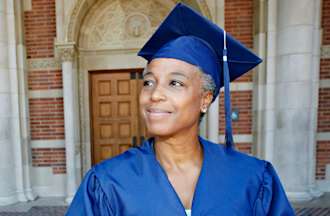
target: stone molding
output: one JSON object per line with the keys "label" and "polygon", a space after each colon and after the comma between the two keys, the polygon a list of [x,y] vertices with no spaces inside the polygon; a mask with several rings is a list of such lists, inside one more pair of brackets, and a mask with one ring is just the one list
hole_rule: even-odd
{"label": "stone molding", "polygon": [[319,82],[319,88],[330,88],[330,79],[321,79]]}
{"label": "stone molding", "polygon": [[[233,140],[234,138],[235,143],[253,143],[253,135],[249,134],[235,134],[237,135],[233,135]],[[219,141],[220,143],[224,143],[225,139],[225,136],[223,135],[219,135]]]}
{"label": "stone molding", "polygon": [[23,8],[24,12],[29,11],[33,10],[32,9],[32,0],[24,0],[23,2],[22,0],[23,6]]}
{"label": "stone molding", "polygon": [[50,98],[59,98],[63,97],[63,90],[61,89],[46,89],[42,90],[30,90],[29,93],[29,98],[32,99]]}
{"label": "stone molding", "polygon": [[69,42],[67,43],[55,43],[56,51],[56,58],[59,59],[63,62],[68,62],[66,61],[72,62],[76,54],[76,50],[75,43],[73,42]]}
{"label": "stone molding", "polygon": [[30,141],[31,145],[31,148],[65,148],[65,141],[63,140],[32,140]]}
{"label": "stone molding", "polygon": [[330,132],[318,132],[316,136],[316,140],[319,141],[330,141]]}
{"label": "stone molding", "polygon": [[322,46],[321,47],[321,58],[330,58],[330,45],[324,45]]}
{"label": "stone molding", "polygon": [[28,70],[31,71],[36,71],[53,70],[59,70],[61,69],[61,65],[59,61],[55,58],[38,58],[34,59],[29,59],[27,60]]}
{"label": "stone molding", "polygon": [[[252,91],[254,86],[253,87],[253,82],[232,82],[234,83],[230,83],[230,91]],[[224,88],[223,88],[219,90],[221,91],[219,92],[224,92]]]}

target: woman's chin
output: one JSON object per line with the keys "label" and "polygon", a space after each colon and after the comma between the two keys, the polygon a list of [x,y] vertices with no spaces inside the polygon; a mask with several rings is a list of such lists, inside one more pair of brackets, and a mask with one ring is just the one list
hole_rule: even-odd
{"label": "woman's chin", "polygon": [[154,126],[147,126],[148,131],[148,135],[149,134],[153,136],[169,136],[174,133],[173,128],[174,127],[164,127],[164,125],[162,126],[158,126],[160,127]]}

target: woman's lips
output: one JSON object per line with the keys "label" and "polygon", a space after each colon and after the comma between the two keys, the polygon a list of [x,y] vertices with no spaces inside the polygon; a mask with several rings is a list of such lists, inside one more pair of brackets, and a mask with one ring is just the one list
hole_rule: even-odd
{"label": "woman's lips", "polygon": [[155,108],[149,108],[145,111],[147,111],[147,115],[152,118],[157,118],[168,117],[172,112],[166,110]]}

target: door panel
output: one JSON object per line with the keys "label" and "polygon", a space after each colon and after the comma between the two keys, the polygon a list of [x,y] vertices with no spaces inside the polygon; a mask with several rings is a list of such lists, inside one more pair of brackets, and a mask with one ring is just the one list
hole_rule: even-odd
{"label": "door panel", "polygon": [[[103,160],[117,155],[125,151],[133,145],[133,138],[145,136],[141,134],[146,130],[139,127],[144,127],[141,123],[138,107],[138,96],[141,86],[141,82],[137,79],[142,76],[136,76],[136,73],[142,73],[142,70],[137,70],[132,72],[128,71],[116,71],[90,72],[90,84],[91,112],[92,150],[93,165]],[[134,144],[140,144],[139,140],[138,142]],[[133,72],[135,75],[131,76]]]}

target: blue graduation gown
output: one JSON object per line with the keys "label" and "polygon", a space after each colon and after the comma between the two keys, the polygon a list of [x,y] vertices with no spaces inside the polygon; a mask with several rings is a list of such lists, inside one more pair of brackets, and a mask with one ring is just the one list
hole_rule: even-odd
{"label": "blue graduation gown", "polygon": [[[100,163],[92,168],[85,176],[68,210],[66,215],[99,215],[122,216],[186,216],[185,210],[178,196],[169,181],[166,174],[155,157],[153,147],[154,139],[148,139],[140,148],[133,148],[118,156]],[[200,138],[204,153],[204,157],[200,175],[195,189],[192,206],[192,216],[223,216],[242,215],[246,216],[253,215],[290,216],[295,214],[288,200],[278,177],[271,163],[247,155],[234,150],[228,150],[222,145],[215,144]]]}

